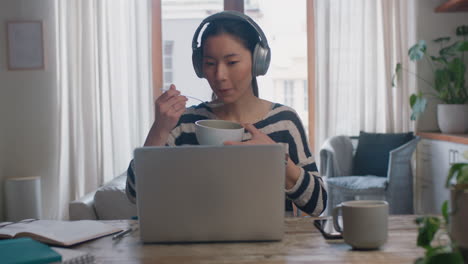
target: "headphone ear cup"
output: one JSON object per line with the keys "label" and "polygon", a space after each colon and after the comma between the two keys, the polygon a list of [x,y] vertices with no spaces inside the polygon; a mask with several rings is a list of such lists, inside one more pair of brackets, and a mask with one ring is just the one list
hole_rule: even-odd
{"label": "headphone ear cup", "polygon": [[192,55],[192,63],[196,74],[199,78],[203,78],[202,60],[201,49],[199,46],[198,48],[194,49]]}
{"label": "headphone ear cup", "polygon": [[265,75],[268,70],[271,58],[270,50],[269,48],[265,48],[260,45],[260,43],[257,43],[255,47],[253,55],[252,68],[252,74],[254,77],[262,75]]}

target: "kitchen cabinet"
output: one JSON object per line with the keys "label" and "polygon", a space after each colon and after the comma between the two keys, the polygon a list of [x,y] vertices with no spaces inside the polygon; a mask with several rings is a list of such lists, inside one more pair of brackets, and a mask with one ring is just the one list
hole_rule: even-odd
{"label": "kitchen cabinet", "polygon": [[424,137],[424,135],[420,135],[422,139],[419,143],[416,152],[416,174],[414,186],[415,186],[415,210],[417,214],[440,214],[442,204],[445,200],[449,200],[449,189],[445,188],[445,183],[450,166],[454,163],[461,162],[468,162],[468,145],[462,136],[460,141],[451,140],[455,142]]}

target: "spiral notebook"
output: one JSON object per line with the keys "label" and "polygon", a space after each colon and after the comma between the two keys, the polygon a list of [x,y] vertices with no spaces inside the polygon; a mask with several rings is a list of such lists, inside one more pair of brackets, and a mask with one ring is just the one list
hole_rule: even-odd
{"label": "spiral notebook", "polygon": [[87,252],[79,250],[69,249],[63,248],[51,247],[53,250],[62,256],[62,259],[60,263],[67,264],[90,264],[95,263],[95,259],[93,255]]}

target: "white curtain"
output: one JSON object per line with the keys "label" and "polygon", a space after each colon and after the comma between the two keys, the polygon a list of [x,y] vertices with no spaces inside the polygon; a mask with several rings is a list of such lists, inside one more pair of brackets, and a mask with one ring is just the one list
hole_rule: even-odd
{"label": "white curtain", "polygon": [[60,120],[60,133],[59,144],[60,148],[59,177],[55,187],[58,191],[52,214],[53,218],[68,219],[68,202],[91,191],[125,171],[132,156],[134,147],[141,145],[150,126],[152,114],[151,61],[151,1],[147,0],[132,1],[126,0],[91,0],[87,1],[77,0],[56,0],[57,56]]}
{"label": "white curtain", "polygon": [[388,133],[397,132],[405,132],[411,130],[413,125],[410,120],[409,95],[416,87],[406,82],[392,89],[392,75],[398,61],[408,65],[407,51],[410,44],[414,42],[414,0],[315,0],[314,5],[315,10],[316,42],[316,130],[317,154],[322,143],[329,137],[335,135],[359,135],[359,131]]}

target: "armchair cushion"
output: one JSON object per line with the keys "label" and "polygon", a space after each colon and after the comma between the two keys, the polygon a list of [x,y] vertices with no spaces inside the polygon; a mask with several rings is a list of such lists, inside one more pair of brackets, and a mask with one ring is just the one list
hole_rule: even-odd
{"label": "armchair cushion", "polygon": [[370,176],[349,176],[328,178],[327,181],[328,186],[332,188],[336,187],[338,188],[343,188],[348,190],[352,190],[364,192],[375,191],[381,191],[385,190],[388,182],[386,178],[369,175]]}
{"label": "armchair cushion", "polygon": [[354,159],[353,170],[353,175],[359,175],[363,176],[368,175],[374,175],[382,177],[387,177],[389,155],[390,151],[397,148],[415,138],[412,132],[406,133],[385,134],[377,133],[368,133],[361,131],[359,137],[358,145]]}

